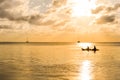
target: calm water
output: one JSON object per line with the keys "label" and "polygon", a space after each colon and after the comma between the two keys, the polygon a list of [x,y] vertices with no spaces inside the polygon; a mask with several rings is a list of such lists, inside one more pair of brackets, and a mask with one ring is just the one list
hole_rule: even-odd
{"label": "calm water", "polygon": [[88,45],[86,44],[74,43],[18,43],[0,43],[0,80],[120,80],[120,43],[95,43],[95,44],[100,50],[95,52],[95,53],[91,51],[81,51],[81,47],[84,47]]}

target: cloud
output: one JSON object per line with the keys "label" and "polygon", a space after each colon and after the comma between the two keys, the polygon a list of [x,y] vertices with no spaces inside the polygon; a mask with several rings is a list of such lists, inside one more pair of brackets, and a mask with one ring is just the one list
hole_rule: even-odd
{"label": "cloud", "polygon": [[[110,6],[104,6],[106,5],[99,6],[95,9],[91,11],[91,12],[97,16],[96,20],[95,18],[95,23],[98,24],[103,24],[112,23],[116,24],[119,23],[118,19],[118,15],[119,15],[117,10],[120,8],[120,3],[116,3],[118,4],[114,4],[113,6],[108,5]],[[100,15],[101,15],[101,16],[100,17]],[[98,18],[98,16],[99,16],[99,17]]]}
{"label": "cloud", "polygon": [[[1,21],[0,26],[1,24],[0,30],[1,28],[1,32],[11,31],[22,32],[26,32],[24,31],[30,32],[27,30],[31,30],[35,32],[34,33],[38,32],[42,34],[43,32],[47,34],[51,32],[52,31],[65,31],[69,30],[69,27],[68,27],[70,20],[71,9],[66,5],[67,0],[62,1],[60,0],[52,0],[51,3],[46,2],[45,0],[41,0],[41,3],[37,3],[40,5],[35,5],[34,4],[32,8],[32,2],[30,5],[30,1],[32,0],[11,0],[12,1],[6,0],[0,0],[0,20],[4,20],[8,22],[5,23],[4,21]],[[45,8],[39,8],[43,5],[44,3],[44,7]],[[32,1],[36,2],[40,0],[35,1],[34,0]],[[48,7],[46,7],[46,6],[51,5]],[[37,7],[38,6],[38,9],[36,9]],[[45,3],[46,5],[45,7]],[[9,25],[6,25],[7,24]],[[48,32],[45,32],[46,31]]]}
{"label": "cloud", "polygon": [[120,3],[118,3],[113,6],[104,6],[106,5],[99,6],[95,9],[94,9],[90,11],[94,14],[98,14],[99,12],[110,13],[114,11],[119,9],[120,7]]}
{"label": "cloud", "polygon": [[105,6],[100,6],[98,7],[90,12],[92,12],[92,14],[96,14],[104,10]]}
{"label": "cloud", "polygon": [[32,17],[37,14],[38,14],[37,11],[33,10],[35,9],[30,9],[29,6],[29,0],[10,0],[12,1],[6,0],[0,0],[0,18],[11,20],[16,21],[23,21],[21,20],[26,21],[31,17]]}
{"label": "cloud", "polygon": [[12,29],[14,28],[10,27],[10,25],[0,25],[0,29]]}
{"label": "cloud", "polygon": [[11,2],[8,0],[1,0],[0,3],[0,7],[4,9],[9,9],[15,7],[13,6],[17,6],[21,4],[19,0],[11,0]]}
{"label": "cloud", "polygon": [[102,16],[96,20],[96,23],[99,24],[112,23],[115,21],[115,15],[106,15]]}
{"label": "cloud", "polygon": [[67,0],[62,0],[64,1],[58,0],[53,0],[52,5],[56,7],[60,7],[66,4],[67,2]]}
{"label": "cloud", "polygon": [[106,12],[111,12],[116,10],[120,8],[120,3],[115,4],[113,7],[108,7],[106,8]]}
{"label": "cloud", "polygon": [[9,10],[15,7],[20,5],[20,2],[16,0],[11,0],[11,2],[8,0],[0,0],[0,18],[8,18],[9,19],[14,18],[14,16]]}
{"label": "cloud", "polygon": [[62,27],[64,27],[64,26],[69,20],[70,16],[70,12],[71,10],[67,7],[66,7],[65,3],[66,5],[66,0],[62,1],[58,0],[54,0],[52,1],[52,5],[47,11],[47,12],[41,15],[40,14],[35,18],[34,19],[30,18],[29,21],[31,24],[42,26],[48,26],[52,28],[53,29],[58,29]]}
{"label": "cloud", "polygon": [[[60,25],[59,21],[58,23],[59,19],[60,21],[61,22],[63,23],[64,19],[62,22],[61,20],[63,17],[61,16],[65,16],[64,17],[67,16],[68,13],[69,15],[70,11],[68,8],[63,7],[66,3],[67,0],[62,1],[58,0],[53,0],[51,4],[53,5],[46,11],[48,12],[43,13],[41,13],[38,11],[40,13],[36,13],[36,11],[32,10],[29,9],[28,11],[25,10],[27,9],[28,9],[29,5],[26,4],[28,3],[24,4],[22,3],[27,0],[23,0],[22,2],[19,0],[12,0],[11,2],[8,0],[0,0],[0,18],[5,18],[11,21],[15,21],[18,22],[20,21],[27,22],[34,25],[52,25],[53,23],[53,27],[55,25]],[[18,8],[19,10],[20,8],[21,12],[18,12]],[[21,10],[21,6],[24,9],[22,10]],[[32,12],[33,12],[33,14],[28,14]],[[27,12],[23,12],[25,11]]]}

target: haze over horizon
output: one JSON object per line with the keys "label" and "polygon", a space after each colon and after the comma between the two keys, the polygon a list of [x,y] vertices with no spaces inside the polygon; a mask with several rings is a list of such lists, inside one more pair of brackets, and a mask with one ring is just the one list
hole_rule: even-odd
{"label": "haze over horizon", "polygon": [[0,0],[0,42],[22,42],[26,41],[27,37],[31,42],[75,42],[79,40],[82,42],[120,42],[120,0],[62,0],[64,1],[58,0],[10,0]]}

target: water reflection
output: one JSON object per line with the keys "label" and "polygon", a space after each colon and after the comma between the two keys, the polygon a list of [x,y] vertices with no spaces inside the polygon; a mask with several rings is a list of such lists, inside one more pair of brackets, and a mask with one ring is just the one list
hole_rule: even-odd
{"label": "water reflection", "polygon": [[91,72],[92,72],[91,62],[89,60],[85,60],[84,62],[83,60],[81,67],[79,76],[79,80],[91,80],[92,78]]}
{"label": "water reflection", "polygon": [[77,45],[82,48],[93,47],[93,43],[78,43]]}
{"label": "water reflection", "polygon": [[27,44],[23,45],[0,45],[0,80],[120,80],[120,62],[120,47],[112,46],[99,46],[100,51],[95,55],[94,56],[93,52],[86,52],[81,51],[81,48],[79,47],[78,46],[76,50],[76,45],[53,45],[55,46],[47,45],[43,46],[30,45]]}

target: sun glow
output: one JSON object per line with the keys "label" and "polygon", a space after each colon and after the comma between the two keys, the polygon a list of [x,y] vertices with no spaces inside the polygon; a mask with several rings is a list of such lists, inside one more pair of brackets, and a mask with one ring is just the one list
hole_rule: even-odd
{"label": "sun glow", "polygon": [[85,48],[90,47],[92,47],[92,43],[78,43],[78,46],[85,49]]}
{"label": "sun glow", "polygon": [[91,16],[91,9],[95,8],[96,6],[95,2],[97,1],[95,0],[70,0],[69,3],[71,3],[72,15],[72,17],[76,17],[85,16]]}

